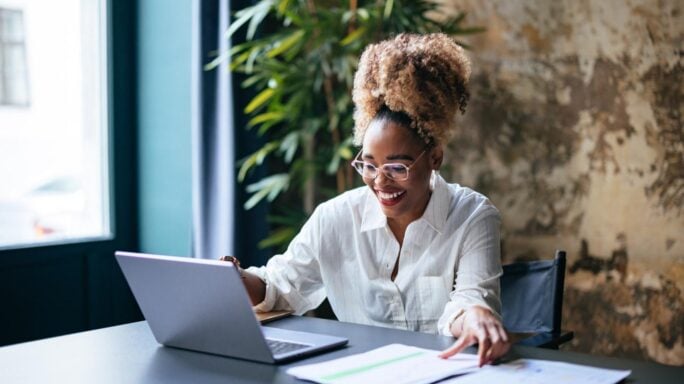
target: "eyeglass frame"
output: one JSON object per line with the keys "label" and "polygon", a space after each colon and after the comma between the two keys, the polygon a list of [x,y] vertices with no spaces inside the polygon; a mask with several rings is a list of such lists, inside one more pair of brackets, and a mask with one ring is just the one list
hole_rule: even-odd
{"label": "eyeglass frame", "polygon": [[[382,169],[382,173],[389,179],[395,181],[407,181],[410,177],[410,170],[425,153],[427,152],[428,148],[425,148],[412,162],[409,166],[402,163],[386,163],[381,165],[383,166],[378,167],[369,162],[362,160],[358,160],[359,156],[364,152],[362,148],[350,164],[362,177],[371,180],[375,180],[378,176],[380,174],[379,170]],[[384,168],[388,166],[398,166],[402,167],[406,169],[406,178],[400,179],[396,179],[388,175]],[[363,169],[367,165],[365,164],[369,165],[375,169],[375,177],[366,177],[363,173]],[[362,164],[364,167],[360,170],[356,166],[356,164]]]}

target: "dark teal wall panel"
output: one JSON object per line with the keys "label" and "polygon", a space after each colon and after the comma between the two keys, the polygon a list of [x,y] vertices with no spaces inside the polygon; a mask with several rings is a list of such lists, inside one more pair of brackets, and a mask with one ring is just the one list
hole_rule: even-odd
{"label": "dark teal wall panel", "polygon": [[191,49],[192,1],[140,0],[138,4],[138,105],[139,149],[140,245],[142,251],[178,255],[189,255],[191,250],[191,218],[192,214],[191,199],[191,96],[190,88],[191,66]]}

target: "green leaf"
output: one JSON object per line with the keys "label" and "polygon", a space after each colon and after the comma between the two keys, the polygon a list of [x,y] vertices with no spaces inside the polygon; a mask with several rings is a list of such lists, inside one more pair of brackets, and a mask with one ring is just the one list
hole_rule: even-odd
{"label": "green leaf", "polygon": [[277,246],[286,245],[293,239],[297,233],[297,229],[290,227],[282,227],[272,232],[269,236],[258,242],[258,247],[261,249]]}
{"label": "green leaf", "polygon": [[280,0],[277,9],[279,14],[285,14],[289,4],[289,0]]}
{"label": "green leaf", "polygon": [[341,46],[346,46],[356,41],[366,32],[366,28],[364,27],[360,27],[348,34],[340,43]]}
{"label": "green leaf", "polygon": [[211,61],[203,66],[203,70],[207,71],[212,70],[218,67],[221,63],[227,59],[228,55],[229,54],[225,52],[215,58]]}
{"label": "green leaf", "polygon": [[263,78],[261,74],[256,74],[258,75],[254,75],[247,78],[241,83],[241,87],[244,88],[248,88],[254,85],[260,81],[264,79]]}
{"label": "green leaf", "polygon": [[267,52],[267,58],[273,58],[284,52],[288,50],[300,41],[305,35],[305,30],[297,30],[291,34],[286,38],[278,42],[274,48]]}
{"label": "green leaf", "polygon": [[299,133],[296,131],[290,133],[285,137],[281,143],[280,147],[280,151],[284,152],[284,159],[287,164],[291,163],[294,156],[299,145]]}
{"label": "green leaf", "polygon": [[268,190],[261,190],[251,196],[245,203],[243,206],[245,210],[248,210],[252,208],[265,198],[268,193]]}
{"label": "green leaf", "polygon": [[290,176],[286,173],[281,173],[279,174],[271,175],[255,183],[248,185],[246,189],[248,193],[254,193],[244,205],[245,209],[249,210],[265,198],[269,201],[273,201],[278,195],[289,187]]}
{"label": "green leaf", "polygon": [[253,14],[250,21],[246,35],[247,40],[252,40],[256,32],[258,26],[268,14],[270,10],[273,5],[273,0],[263,0],[255,6],[256,10]]}
{"label": "green leaf", "polygon": [[256,60],[260,55],[262,50],[258,49],[253,49],[248,53],[250,53],[245,64],[244,68],[246,73],[251,73],[253,72],[254,64]]}
{"label": "green leaf", "polygon": [[277,121],[275,121],[271,120],[273,121],[268,121],[261,124],[258,131],[258,134],[261,136],[265,135],[268,130],[277,124]]}
{"label": "green leaf", "polygon": [[339,145],[325,171],[329,174],[335,174],[339,168],[343,159],[346,160],[351,160],[353,154],[349,146],[351,144],[349,140],[344,140],[346,141]]}
{"label": "green leaf", "polygon": [[271,88],[266,88],[252,99],[249,103],[244,110],[245,113],[251,113],[268,101],[275,94],[275,90]]}
{"label": "green leaf", "polygon": [[394,1],[392,0],[387,0],[387,2],[385,4],[384,13],[383,15],[385,19],[387,19],[391,16],[394,3]]}
{"label": "green leaf", "polygon": [[[251,19],[265,7],[270,8],[273,0],[263,0],[251,7],[248,7],[236,12],[236,20],[233,21],[224,35],[226,39],[230,39],[234,33],[248,21]],[[247,38],[250,40],[252,38]]]}
{"label": "green leaf", "polygon": [[336,173],[338,168],[339,168],[341,160],[340,156],[337,153],[333,158],[328,165],[326,169],[326,173],[331,175]]}
{"label": "green leaf", "polygon": [[251,54],[251,51],[246,51],[235,58],[231,60],[230,67],[231,71],[233,71],[239,66],[243,64]]}
{"label": "green leaf", "polygon": [[350,20],[353,14],[351,11],[348,10],[343,13],[341,21],[344,23],[348,23]]}
{"label": "green leaf", "polygon": [[279,147],[279,142],[273,141],[266,144],[262,147],[243,160],[238,174],[238,179],[241,183],[245,180],[247,173],[251,168],[262,164],[266,156],[273,151]]}
{"label": "green leaf", "polygon": [[248,122],[248,126],[251,127],[269,121],[275,121],[275,122],[283,120],[285,118],[285,114],[282,112],[267,112],[258,115],[254,117]]}
{"label": "green leaf", "polygon": [[347,160],[351,160],[354,155],[353,154],[350,147],[346,146],[341,146],[338,151],[338,152],[342,158]]}

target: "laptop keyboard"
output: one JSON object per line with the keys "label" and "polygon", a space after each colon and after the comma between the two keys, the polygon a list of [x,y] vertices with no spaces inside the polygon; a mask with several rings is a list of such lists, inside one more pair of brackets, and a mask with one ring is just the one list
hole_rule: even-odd
{"label": "laptop keyboard", "polygon": [[268,345],[274,355],[278,355],[310,347],[310,345],[302,344],[271,339],[266,339]]}

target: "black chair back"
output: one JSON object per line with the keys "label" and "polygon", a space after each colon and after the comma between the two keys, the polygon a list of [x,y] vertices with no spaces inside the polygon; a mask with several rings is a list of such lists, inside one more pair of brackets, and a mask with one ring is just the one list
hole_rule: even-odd
{"label": "black chair back", "polygon": [[553,260],[525,262],[519,262],[503,266],[503,274],[501,278],[501,293],[503,325],[509,332],[520,333],[539,333],[543,332],[560,335],[566,258],[566,251],[558,250]]}

